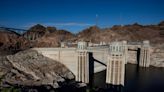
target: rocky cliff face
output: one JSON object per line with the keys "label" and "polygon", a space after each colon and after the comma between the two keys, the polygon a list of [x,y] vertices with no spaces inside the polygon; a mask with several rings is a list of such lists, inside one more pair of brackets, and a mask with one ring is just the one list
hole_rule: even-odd
{"label": "rocky cliff face", "polygon": [[[72,41],[74,42],[78,40],[90,41],[96,43],[100,43],[101,41],[108,42],[118,40],[137,41],[150,40],[151,44],[160,44],[164,42],[164,26],[163,22],[160,23],[156,25],[144,25],[144,26],[137,23],[131,25],[119,26],[114,26],[111,28],[106,28],[102,29],[98,27],[94,26],[88,28],[83,30],[76,35],[72,33],[65,30],[58,30],[54,27],[46,27],[39,24],[35,25],[28,30],[27,32],[22,35],[17,36],[19,35],[14,36],[14,34],[8,41],[4,36],[0,37],[0,46],[2,46],[4,42],[8,42],[8,44],[13,43],[12,40],[16,44],[17,41],[19,44],[19,41],[20,40],[23,40],[21,43],[20,41],[20,44],[27,42],[25,41],[26,40],[29,41],[29,43],[25,45],[30,45],[27,47],[59,47],[61,41]],[[7,33],[8,35],[11,33]],[[18,41],[18,37],[20,39]],[[24,40],[23,39],[26,39]]]}
{"label": "rocky cliff face", "polygon": [[34,47],[59,47],[60,46],[60,42],[69,40],[70,39],[74,38],[74,35],[70,32],[63,30],[57,30],[49,34],[47,34],[40,38],[36,40],[35,45],[34,43]]}
{"label": "rocky cliff face", "polygon": [[75,35],[70,32],[69,32],[65,30],[58,30],[54,27],[45,27],[39,24],[32,26],[27,32],[26,32],[23,34],[22,35],[15,32],[11,30],[5,29],[0,29],[0,55],[6,55],[13,54],[19,51],[27,49],[34,47],[59,47],[61,41],[65,41],[74,38]]}
{"label": "rocky cliff face", "polygon": [[100,41],[108,42],[118,40],[136,41],[150,40],[151,43],[156,44],[163,43],[164,41],[164,27],[163,22],[162,22],[157,25],[144,25],[144,26],[137,23],[130,25],[120,26],[118,25],[114,26],[111,28],[100,29],[100,28],[94,26],[86,29],[78,33],[78,39],[82,39],[87,41],[88,40],[94,42],[102,42]]}
{"label": "rocky cliff face", "polygon": [[41,37],[47,33],[49,32],[45,30],[47,29],[43,26],[39,24],[36,25],[32,26],[27,32],[23,34],[24,37],[29,40],[35,40]]}
{"label": "rocky cliff face", "polygon": [[0,55],[2,55],[11,54],[16,52],[20,50],[23,50],[27,48],[29,44],[29,41],[25,39],[25,38],[18,34],[13,31],[4,29],[0,29]]}
{"label": "rocky cliff face", "polygon": [[30,41],[31,45],[31,47],[59,47],[61,41],[65,41],[74,37],[74,33],[73,35],[72,33],[65,30],[58,30],[54,27],[45,27],[39,24],[38,24],[36,25],[35,25],[29,29],[26,33],[23,34],[24,37]]}
{"label": "rocky cliff face", "polygon": [[53,87],[54,88],[58,88],[59,86],[58,82],[63,82],[68,79],[69,80],[74,79],[74,75],[62,64],[56,61],[50,59],[40,54],[36,51],[32,50],[25,50],[27,51],[22,51],[14,55],[10,55],[5,57],[0,57],[0,75],[2,79],[1,82],[1,86],[19,85],[30,86],[34,86],[49,85]]}
{"label": "rocky cliff face", "polygon": [[98,36],[100,32],[100,28],[96,27],[98,26],[93,26],[91,27],[90,27],[86,29],[85,29],[77,34],[77,39],[80,40],[88,41],[97,42],[97,39],[100,39],[95,37],[99,37]]}

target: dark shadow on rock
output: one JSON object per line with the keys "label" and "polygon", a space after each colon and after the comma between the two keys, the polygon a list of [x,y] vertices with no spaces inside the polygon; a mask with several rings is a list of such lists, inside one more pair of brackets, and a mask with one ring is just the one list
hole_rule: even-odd
{"label": "dark shadow on rock", "polygon": [[50,85],[46,85],[32,86],[18,85],[10,85],[12,86],[7,88],[10,89],[12,88],[13,89],[18,89],[19,91],[17,92],[86,92],[86,86],[82,87],[79,87],[77,82],[73,80],[68,80],[64,82],[58,82],[59,86],[59,88],[54,88]]}

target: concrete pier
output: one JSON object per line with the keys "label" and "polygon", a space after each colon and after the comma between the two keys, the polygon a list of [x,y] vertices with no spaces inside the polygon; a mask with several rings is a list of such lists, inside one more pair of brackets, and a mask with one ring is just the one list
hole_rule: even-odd
{"label": "concrete pier", "polygon": [[113,42],[112,44],[111,42],[110,49],[110,50],[107,63],[107,67],[106,78],[106,82],[107,84],[118,85],[124,85],[125,68],[125,50],[123,42]]}
{"label": "concrete pier", "polygon": [[81,51],[77,51],[78,55],[78,59],[77,63],[78,61],[77,66],[77,72],[76,81],[82,82],[85,83],[89,83],[89,63],[88,52],[85,50],[79,50]]}
{"label": "concrete pier", "polygon": [[128,48],[127,41],[122,41],[123,45],[124,52],[123,50],[124,54],[125,64],[127,64],[128,60]]}
{"label": "concrete pier", "polygon": [[140,58],[139,65],[142,67],[149,67],[150,63],[150,48],[149,41],[143,41],[143,44],[141,48]]}
{"label": "concrete pier", "polygon": [[89,58],[88,53],[86,49],[87,49],[87,43],[85,42],[78,42],[77,54],[79,56],[77,57],[78,59],[77,63],[78,61],[77,66],[77,72],[76,81],[79,81],[85,83],[89,83]]}

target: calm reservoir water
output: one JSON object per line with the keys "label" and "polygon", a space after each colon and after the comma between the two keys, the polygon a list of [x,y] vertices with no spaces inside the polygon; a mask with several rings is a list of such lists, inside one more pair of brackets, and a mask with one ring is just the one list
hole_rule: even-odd
{"label": "calm reservoir water", "polygon": [[[164,68],[148,67],[150,68],[143,68],[139,67],[138,69],[137,65],[129,64],[127,64],[126,67],[125,80],[125,84],[121,91],[122,92],[164,92]],[[94,85],[95,89],[96,87],[100,87],[105,88],[106,84],[105,83],[105,79],[106,71],[102,71],[104,72],[100,72],[94,75]],[[110,92],[112,92],[111,90]]]}

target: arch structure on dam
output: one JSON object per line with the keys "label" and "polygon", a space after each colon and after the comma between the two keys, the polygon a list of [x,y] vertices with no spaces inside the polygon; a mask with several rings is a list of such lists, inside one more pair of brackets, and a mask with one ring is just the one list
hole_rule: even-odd
{"label": "arch structure on dam", "polygon": [[[150,63],[150,46],[149,41],[144,41],[140,44],[131,44],[126,41],[115,42],[111,42],[111,43],[105,46],[104,45],[102,46],[99,45],[94,47],[89,47],[87,43],[87,42],[82,41],[77,43],[77,48],[34,48],[32,49],[36,50],[43,55],[47,57],[60,62],[66,66],[71,71],[72,71],[75,76],[76,81],[87,83],[87,84],[90,83],[90,77],[91,69],[90,65],[92,65],[92,68],[95,68],[91,71],[94,73],[97,73],[106,70],[106,82],[107,84],[120,85],[124,85],[125,67],[125,63],[126,65],[129,61],[129,58],[131,58],[131,54],[129,54],[129,50],[130,48],[133,49],[140,48],[139,57],[138,62],[139,60],[139,66],[144,67],[149,67]],[[94,61],[93,64],[94,65],[90,64],[93,60]],[[91,55],[92,57],[90,58]]]}

